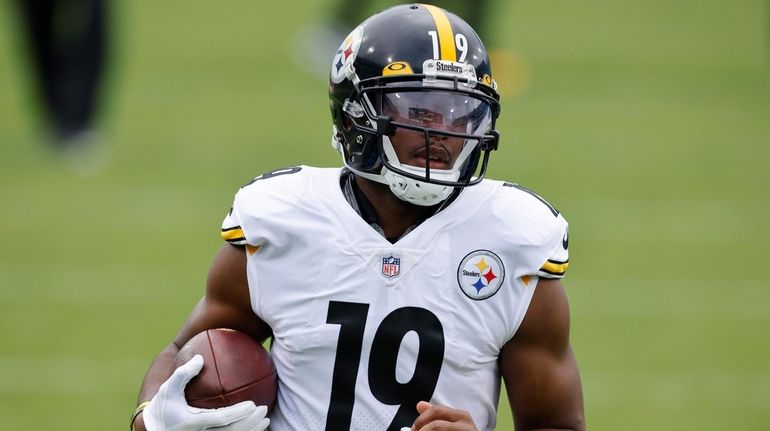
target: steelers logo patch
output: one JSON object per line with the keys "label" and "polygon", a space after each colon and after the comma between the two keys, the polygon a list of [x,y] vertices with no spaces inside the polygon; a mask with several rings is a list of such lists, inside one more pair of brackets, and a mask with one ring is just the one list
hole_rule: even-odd
{"label": "steelers logo patch", "polygon": [[460,287],[466,296],[474,300],[484,300],[496,294],[502,285],[505,274],[505,270],[501,259],[493,252],[486,250],[477,250],[468,254],[461,262],[458,268],[457,278]]}

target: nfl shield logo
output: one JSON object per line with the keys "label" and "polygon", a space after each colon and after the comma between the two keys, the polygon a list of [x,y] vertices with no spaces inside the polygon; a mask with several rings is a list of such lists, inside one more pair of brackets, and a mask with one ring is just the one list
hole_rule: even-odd
{"label": "nfl shield logo", "polygon": [[392,278],[398,276],[400,272],[400,258],[397,258],[391,255],[391,256],[383,258],[382,265],[382,274],[388,278]]}

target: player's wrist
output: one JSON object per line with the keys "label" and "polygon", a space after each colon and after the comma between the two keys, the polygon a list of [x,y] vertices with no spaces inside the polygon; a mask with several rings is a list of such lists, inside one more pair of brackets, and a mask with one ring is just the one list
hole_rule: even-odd
{"label": "player's wrist", "polygon": [[129,431],[146,431],[146,429],[143,418],[143,412],[145,408],[149,405],[150,401],[145,401],[138,405],[135,410],[132,414],[130,420],[130,424]]}

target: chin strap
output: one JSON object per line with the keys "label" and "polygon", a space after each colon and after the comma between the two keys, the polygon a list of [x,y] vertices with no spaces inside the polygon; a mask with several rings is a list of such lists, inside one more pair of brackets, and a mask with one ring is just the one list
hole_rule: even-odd
{"label": "chin strap", "polygon": [[399,175],[390,170],[384,169],[383,177],[386,179],[392,193],[401,200],[420,206],[432,206],[440,203],[445,200],[451,195],[453,188],[419,181]]}

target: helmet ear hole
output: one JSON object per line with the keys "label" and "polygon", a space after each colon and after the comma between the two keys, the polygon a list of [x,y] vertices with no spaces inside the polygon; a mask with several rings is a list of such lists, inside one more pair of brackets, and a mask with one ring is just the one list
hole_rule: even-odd
{"label": "helmet ear hole", "polygon": [[351,131],[352,129],[352,120],[347,115],[343,115],[343,124],[344,128],[348,131]]}

